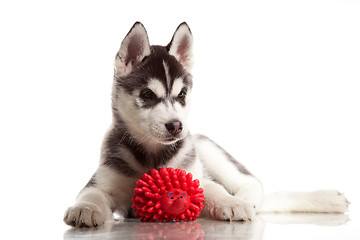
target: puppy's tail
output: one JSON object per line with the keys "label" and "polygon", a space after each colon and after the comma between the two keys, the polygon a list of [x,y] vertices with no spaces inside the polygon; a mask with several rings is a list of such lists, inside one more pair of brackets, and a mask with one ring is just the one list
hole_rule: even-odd
{"label": "puppy's tail", "polygon": [[272,194],[265,196],[261,207],[259,212],[291,212],[314,213],[343,213],[348,211],[348,206],[350,203],[345,197],[344,195],[336,190],[319,190],[312,192],[280,192]]}

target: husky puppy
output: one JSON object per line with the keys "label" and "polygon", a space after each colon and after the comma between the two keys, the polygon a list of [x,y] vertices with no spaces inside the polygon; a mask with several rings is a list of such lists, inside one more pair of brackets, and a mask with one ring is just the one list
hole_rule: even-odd
{"label": "husky puppy", "polygon": [[344,195],[332,190],[324,190],[308,193],[297,193],[285,192],[274,194],[264,198],[262,185],[260,181],[221,147],[207,137],[200,135],[191,135],[187,124],[192,86],[192,76],[190,72],[193,60],[192,52],[193,42],[192,34],[186,22],[179,25],[174,34],[170,43],[166,46],[150,45],[146,31],[142,23],[136,22],[122,42],[119,50],[116,55],[112,96],[112,106],[113,122],[103,142],[99,167],[85,187],[79,194],[75,205],[66,210],[64,218],[66,224],[77,227],[93,227],[101,225],[106,221],[113,219],[113,212],[122,218],[131,215],[131,199],[136,182],[144,172],[163,167],[181,168],[193,174],[194,178],[199,179],[205,196],[203,215],[220,220],[250,221],[260,211],[317,212],[346,212],[348,203]]}

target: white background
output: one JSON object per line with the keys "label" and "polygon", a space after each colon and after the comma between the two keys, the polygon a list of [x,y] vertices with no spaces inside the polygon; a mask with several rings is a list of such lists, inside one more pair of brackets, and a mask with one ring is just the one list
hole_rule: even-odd
{"label": "white background", "polygon": [[360,1],[320,0],[285,1],[203,1],[57,1],[1,1],[0,7],[0,151],[2,192],[1,197],[1,225],[12,232],[15,237],[22,233],[17,227],[55,226],[58,232],[50,231],[61,238],[66,226],[61,222],[63,213],[97,168],[102,139],[111,121],[110,97],[114,57],[123,38],[135,21],[141,21],[147,29],[151,44],[167,45],[178,25],[185,20],[193,31],[195,64],[193,69],[194,83],[192,112],[189,120],[193,133],[203,133],[211,137],[249,168],[264,184],[266,192],[282,190],[314,190],[320,188],[335,188],[344,192],[352,203],[349,215],[359,213],[360,106]]}

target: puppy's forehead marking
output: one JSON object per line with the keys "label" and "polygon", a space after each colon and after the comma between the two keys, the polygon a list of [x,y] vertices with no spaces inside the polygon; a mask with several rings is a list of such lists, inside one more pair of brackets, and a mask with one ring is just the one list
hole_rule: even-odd
{"label": "puppy's forehead marking", "polygon": [[170,89],[171,81],[171,79],[169,71],[169,67],[167,63],[166,64],[165,60],[163,60],[163,64],[166,78],[167,88],[168,89]]}
{"label": "puppy's forehead marking", "polygon": [[153,91],[158,98],[164,98],[166,95],[166,91],[165,87],[161,81],[157,79],[150,79],[149,83],[148,84],[148,88]]}
{"label": "puppy's forehead marking", "polygon": [[176,80],[175,78],[171,91],[171,95],[173,96],[177,96],[181,91],[184,86],[184,83],[182,78],[177,78]]}

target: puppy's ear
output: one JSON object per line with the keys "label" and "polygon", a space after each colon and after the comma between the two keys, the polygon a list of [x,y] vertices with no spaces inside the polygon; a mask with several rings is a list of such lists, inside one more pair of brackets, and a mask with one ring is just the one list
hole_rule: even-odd
{"label": "puppy's ear", "polygon": [[150,46],[147,33],[145,28],[140,22],[136,22],[131,29],[122,42],[119,50],[116,56],[115,63],[115,72],[117,75],[124,76],[130,73],[146,56],[150,55],[151,51],[150,50]]}
{"label": "puppy's ear", "polygon": [[167,48],[169,52],[169,54],[173,55],[184,67],[187,70],[191,70],[193,63],[192,46],[193,48],[193,39],[191,31],[189,27],[186,22],[182,22],[178,27],[175,32],[171,41],[168,45]]}

